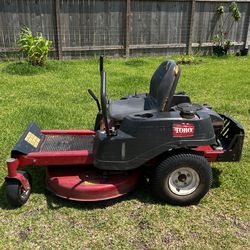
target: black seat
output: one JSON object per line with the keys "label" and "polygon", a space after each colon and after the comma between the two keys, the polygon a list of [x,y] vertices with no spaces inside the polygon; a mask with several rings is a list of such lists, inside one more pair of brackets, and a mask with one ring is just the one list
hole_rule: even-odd
{"label": "black seat", "polygon": [[174,61],[170,60],[166,60],[159,66],[153,75],[150,82],[150,90],[149,94],[132,95],[125,97],[118,101],[110,101],[109,108],[109,114],[110,118],[120,121],[124,119],[127,115],[134,114],[142,112],[146,110],[155,110],[163,112],[169,110],[171,103],[177,84],[180,74],[180,70],[178,66]]}

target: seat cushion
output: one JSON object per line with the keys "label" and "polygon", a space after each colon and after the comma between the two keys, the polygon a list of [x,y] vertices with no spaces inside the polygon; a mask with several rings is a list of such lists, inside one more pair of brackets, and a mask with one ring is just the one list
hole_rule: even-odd
{"label": "seat cushion", "polygon": [[139,95],[137,96],[129,96],[117,101],[113,101],[111,100],[109,104],[109,114],[110,118],[120,121],[124,119],[127,115],[134,114],[141,112],[145,110],[150,110],[157,109],[157,103],[152,97],[145,95]]}

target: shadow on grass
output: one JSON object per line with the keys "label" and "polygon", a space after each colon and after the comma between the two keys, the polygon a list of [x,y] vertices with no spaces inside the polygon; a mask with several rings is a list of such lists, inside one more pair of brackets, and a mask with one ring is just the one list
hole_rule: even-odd
{"label": "shadow on grass", "polygon": [[213,167],[212,169],[213,175],[213,181],[211,189],[212,188],[216,188],[220,187],[221,183],[220,178],[219,179],[221,172],[222,174],[222,171],[218,169]]}
{"label": "shadow on grass", "polygon": [[59,208],[65,207],[74,208],[84,210],[105,209],[105,208],[113,206],[120,203],[124,201],[134,200],[138,200],[144,203],[155,204],[159,204],[159,202],[155,200],[151,194],[150,190],[149,185],[143,178],[138,185],[134,190],[123,196],[116,198],[108,200],[91,202],[74,201],[70,200],[66,200],[62,198],[55,196],[54,194],[47,191],[46,199],[47,199],[48,208],[54,210],[61,209]]}
{"label": "shadow on grass", "polygon": [[148,64],[149,63],[144,60],[138,59],[131,59],[133,60],[129,60],[124,63],[126,66],[133,67],[140,67]]}
{"label": "shadow on grass", "polygon": [[[100,209],[104,209],[124,201],[137,199],[144,203],[156,204],[160,202],[154,200],[151,194],[150,190],[149,185],[146,180],[142,179],[138,185],[137,188],[128,194],[120,197],[108,200],[93,202],[83,202],[68,200],[58,197],[46,189],[44,180],[45,178],[45,173],[44,169],[30,168],[26,170],[33,176],[36,176],[31,179],[33,180],[32,185],[32,189],[31,196],[33,192],[34,193],[44,194],[47,201],[47,205],[48,209],[55,210],[59,209],[63,207],[75,208],[83,210]],[[0,189],[0,198],[1,202],[0,204],[0,208],[6,210],[12,210],[17,208],[9,204],[8,203],[5,196],[5,184],[3,184]]]}
{"label": "shadow on grass", "polygon": [[44,73],[48,71],[49,70],[53,70],[53,69],[52,65],[46,65],[42,67],[38,66],[33,66],[27,62],[25,61],[21,61],[19,62],[15,62],[7,64],[2,70],[3,73],[6,73],[10,75],[30,76],[32,76]]}
{"label": "shadow on grass", "polygon": [[[92,202],[83,202],[68,200],[58,197],[52,193],[46,190],[44,181],[45,177],[45,173],[44,168],[37,168],[31,167],[26,170],[33,176],[34,176],[32,186],[32,191],[31,196],[33,192],[34,193],[44,194],[47,202],[48,209],[52,210],[56,210],[65,207],[74,208],[83,210],[104,209],[108,207],[113,206],[124,201],[134,200],[138,200],[143,203],[148,204],[166,204],[154,198],[151,192],[149,183],[145,178],[141,178],[141,179],[137,187],[131,192],[123,196],[116,198],[108,200]],[[0,207],[5,210],[11,210],[16,208],[7,203],[5,196],[4,189],[5,191],[5,185],[2,185],[0,189],[0,201],[1,199]],[[216,188],[220,187],[221,183],[219,177],[222,171],[213,167],[213,183],[211,188]]]}
{"label": "shadow on grass", "polygon": [[122,81],[118,83],[120,84],[118,85],[132,86],[133,84],[136,85],[144,83],[147,83],[148,82],[148,78],[143,76],[137,76],[129,75],[131,76],[127,75],[129,76],[123,76]]}
{"label": "shadow on grass", "polygon": [[12,62],[14,63],[7,64],[2,70],[2,72],[12,75],[25,75],[27,76],[32,75],[36,75],[41,73],[44,72],[44,68],[39,67],[35,67],[31,65],[26,62]]}
{"label": "shadow on grass", "polygon": [[[58,197],[51,193],[47,191],[46,199],[47,199],[48,208],[54,210],[59,209],[63,207],[75,208],[87,210],[94,209],[104,209],[108,207],[113,206],[124,201],[134,200],[138,200],[143,203],[148,204],[155,204],[162,205],[167,204],[156,199],[151,192],[150,185],[148,181],[147,182],[145,178],[141,178],[141,179],[138,185],[134,190],[127,194],[123,196],[113,199],[103,201],[93,202],[83,202],[66,200],[62,198]],[[216,188],[220,187],[221,183],[219,177],[222,171],[216,168],[212,168],[213,174],[213,179],[212,188]]]}
{"label": "shadow on grass", "polygon": [[233,55],[223,55],[221,56],[213,55],[209,58],[217,60],[225,60],[231,57],[233,57]]}

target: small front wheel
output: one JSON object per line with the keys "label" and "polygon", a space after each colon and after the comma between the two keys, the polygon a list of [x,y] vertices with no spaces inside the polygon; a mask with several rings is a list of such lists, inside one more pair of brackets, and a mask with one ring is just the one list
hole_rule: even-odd
{"label": "small front wheel", "polygon": [[[5,190],[7,200],[8,202],[9,203],[14,206],[21,206],[25,204],[29,198],[31,192],[31,188],[30,188],[27,190],[25,190],[19,181],[15,179],[8,179],[10,180],[6,180],[6,192]],[[21,172],[22,171],[18,172],[22,174],[28,179],[29,183],[31,187],[31,178],[29,174],[25,172]]]}
{"label": "small front wheel", "polygon": [[203,156],[192,154],[177,154],[179,155],[172,156],[163,161],[156,169],[154,174],[151,180],[152,184],[152,189],[155,195],[162,200],[175,205],[188,205],[196,203],[200,201],[208,191],[211,186],[212,180],[212,171],[207,161]]}

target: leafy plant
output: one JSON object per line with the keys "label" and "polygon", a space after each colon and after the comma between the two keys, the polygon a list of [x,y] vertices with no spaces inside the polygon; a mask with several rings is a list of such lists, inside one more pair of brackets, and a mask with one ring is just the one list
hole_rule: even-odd
{"label": "leafy plant", "polygon": [[46,40],[42,34],[43,33],[37,33],[37,35],[33,37],[32,31],[27,27],[23,28],[22,27],[20,34],[17,44],[21,47],[20,51],[24,53],[25,57],[27,57],[28,62],[35,66],[43,66],[46,62],[49,50],[52,44],[52,42],[48,40]]}
{"label": "leafy plant", "polygon": [[230,6],[229,5],[229,10],[232,14],[232,16],[236,22],[237,21],[240,19],[241,15],[240,10],[239,12],[238,5],[237,6],[236,2],[232,2]]}
{"label": "leafy plant", "polygon": [[178,60],[177,60],[179,64],[190,64],[194,63],[195,58],[193,56],[187,55],[180,55],[182,56],[178,57]]}
{"label": "leafy plant", "polygon": [[[237,3],[233,2],[232,2],[229,7],[229,13],[227,14],[225,14],[225,7],[222,5],[218,6],[216,10],[216,12],[219,16],[220,23],[219,28],[219,32],[215,35],[213,40],[216,46],[221,46],[225,53],[229,50],[230,46],[233,44],[231,40],[229,40],[227,36],[228,36],[229,32],[231,29],[234,23],[239,21],[241,14],[238,7]],[[229,22],[228,18],[230,18],[231,16],[231,23],[228,29],[225,28],[225,24]]]}
{"label": "leafy plant", "polygon": [[219,15],[220,13],[220,15],[224,13],[224,6],[220,5],[218,8],[217,6],[217,10],[216,10]]}
{"label": "leafy plant", "polygon": [[224,42],[224,46],[223,46],[225,50],[228,50],[233,43],[232,42],[230,39],[225,39]]}

